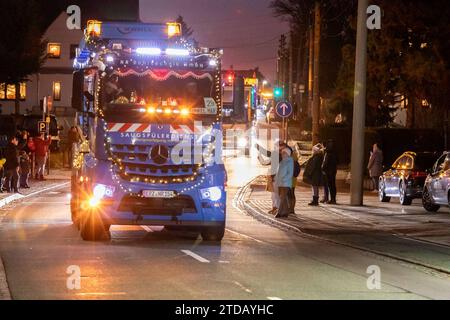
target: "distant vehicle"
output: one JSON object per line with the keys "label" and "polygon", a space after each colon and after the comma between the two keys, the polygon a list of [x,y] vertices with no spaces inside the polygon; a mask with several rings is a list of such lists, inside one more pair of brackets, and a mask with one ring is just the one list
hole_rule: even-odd
{"label": "distant vehicle", "polygon": [[432,167],[438,156],[436,153],[430,152],[419,152],[417,153],[408,151],[402,154],[394,163],[388,171],[384,172],[379,181],[379,198],[381,202],[389,202],[392,197],[398,197],[401,204],[404,205],[410,205],[415,198],[422,198],[423,187],[427,176],[427,170]]}
{"label": "distant vehicle", "polygon": [[429,212],[435,212],[439,210],[440,206],[450,206],[450,152],[447,151],[438,159],[434,165],[430,171],[429,169],[429,174],[426,179],[423,191],[423,195],[422,199],[423,207]]}

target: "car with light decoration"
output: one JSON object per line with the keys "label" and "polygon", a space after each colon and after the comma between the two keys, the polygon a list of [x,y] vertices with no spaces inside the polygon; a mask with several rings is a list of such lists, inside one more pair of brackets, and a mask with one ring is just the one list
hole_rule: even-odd
{"label": "car with light decoration", "polygon": [[422,198],[423,187],[427,176],[427,170],[432,167],[438,156],[435,152],[415,152],[407,151],[397,158],[390,168],[379,178],[379,200],[382,202],[389,202],[392,197],[397,197],[401,205],[411,205],[413,199]]}
{"label": "car with light decoration", "polygon": [[156,225],[174,229],[183,228],[200,234],[204,240],[219,241],[224,237],[226,214],[226,172],[222,160],[221,56],[222,50],[197,47],[182,37],[180,23],[158,24],[119,22],[106,22],[91,20],[87,25],[74,61],[73,94],[72,106],[77,110],[76,122],[83,137],[81,144],[75,148],[71,204],[72,219],[84,240],[98,240],[106,237],[111,225]]}
{"label": "car with light decoration", "polygon": [[429,212],[436,212],[443,206],[450,207],[450,152],[446,150],[439,158],[433,166],[428,172],[429,173],[425,182],[422,200],[423,207]]}

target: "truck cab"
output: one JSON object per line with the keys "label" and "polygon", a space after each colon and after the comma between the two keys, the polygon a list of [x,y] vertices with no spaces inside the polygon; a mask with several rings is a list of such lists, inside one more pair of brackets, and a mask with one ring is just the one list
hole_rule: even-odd
{"label": "truck cab", "polygon": [[73,223],[77,225],[84,240],[97,240],[105,237],[111,225],[153,225],[187,229],[201,233],[204,240],[220,241],[224,236],[226,208],[226,174],[221,155],[222,134],[220,76],[221,60],[221,50],[195,47],[181,36],[181,26],[175,23],[159,24],[89,21],[74,63],[73,107],[77,110],[76,121],[82,136],[81,144],[75,148],[71,206]]}

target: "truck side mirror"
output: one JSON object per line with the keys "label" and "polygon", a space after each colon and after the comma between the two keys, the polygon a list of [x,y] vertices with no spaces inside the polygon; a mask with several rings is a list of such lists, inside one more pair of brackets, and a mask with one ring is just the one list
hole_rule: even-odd
{"label": "truck side mirror", "polygon": [[72,99],[72,107],[76,110],[80,112],[84,112],[84,107],[83,98],[84,94],[83,90],[84,86],[84,72],[82,71],[76,71],[73,75]]}

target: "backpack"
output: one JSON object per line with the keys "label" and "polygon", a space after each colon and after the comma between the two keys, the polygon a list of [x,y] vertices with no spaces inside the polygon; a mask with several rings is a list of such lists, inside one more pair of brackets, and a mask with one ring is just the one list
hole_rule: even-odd
{"label": "backpack", "polygon": [[294,161],[294,165],[293,176],[296,178],[300,175],[301,169],[300,165],[298,161]]}

